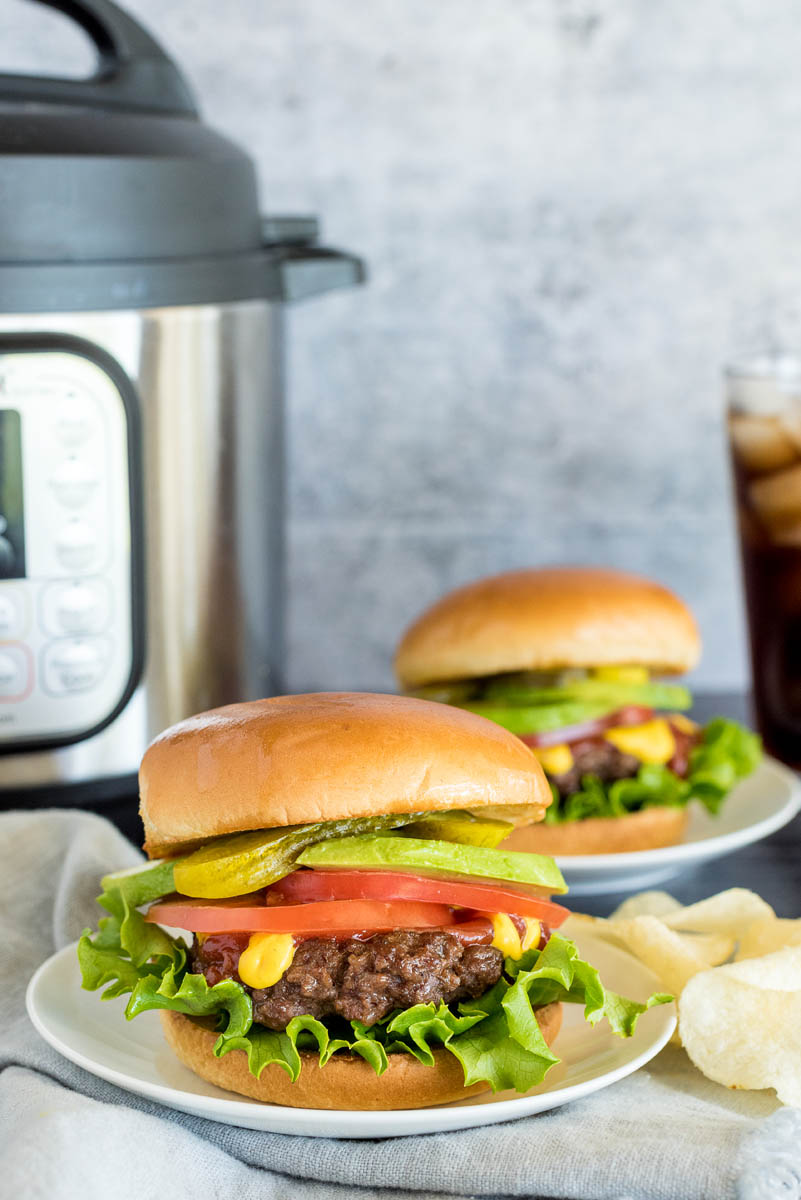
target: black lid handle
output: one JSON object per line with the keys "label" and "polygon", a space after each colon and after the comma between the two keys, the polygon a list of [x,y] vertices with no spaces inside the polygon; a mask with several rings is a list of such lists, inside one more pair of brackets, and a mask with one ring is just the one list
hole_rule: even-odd
{"label": "black lid handle", "polygon": [[271,252],[266,259],[271,272],[270,291],[286,302],[296,302],[334,290],[349,288],[365,282],[367,275],[364,261],[349,253],[316,245],[319,228],[317,218],[309,215],[297,216],[276,215],[262,218],[263,247]]}
{"label": "black lid handle", "polygon": [[0,99],[65,104],[197,117],[197,111],[191,92],[179,69],[147,31],[110,0],[35,0],[64,14],[81,26],[94,43],[98,53],[98,65],[95,74],[84,80],[0,73]]}

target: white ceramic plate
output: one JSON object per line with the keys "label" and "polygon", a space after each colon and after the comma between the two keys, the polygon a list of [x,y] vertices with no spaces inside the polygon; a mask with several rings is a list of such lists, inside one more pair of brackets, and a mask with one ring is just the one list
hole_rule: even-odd
{"label": "white ceramic plate", "polygon": [[691,804],[689,824],[682,843],[659,849],[612,854],[560,856],[556,859],[569,886],[570,902],[576,896],[640,890],[652,887],[704,861],[715,859],[768,836],[788,823],[801,810],[801,781],[793,772],[770,757],[764,759],[755,772],[736,787],[726,799],[718,816],[713,817],[698,803]]}
{"label": "white ceramic plate", "polygon": [[[125,998],[103,1002],[98,994],[82,991],[74,944],[57,953],[40,967],[29,984],[26,1000],[29,1016],[40,1035],[65,1057],[99,1077],[172,1108],[228,1124],[265,1131],[318,1137],[379,1138],[446,1131],[500,1122],[551,1109],[605,1087],[639,1069],[667,1043],[675,1026],[674,1005],[659,1006],[643,1014],[632,1039],[615,1038],[604,1021],[593,1029],[583,1019],[581,1008],[565,1004],[563,1026],[554,1048],[563,1061],[552,1069],[544,1083],[523,1096],[510,1092],[475,1097],[464,1102],[424,1109],[380,1112],[309,1110],[263,1104],[223,1091],[195,1076],[175,1058],[163,1040],[158,1013],[148,1012],[127,1023],[123,1017]],[[567,922],[564,930],[578,942],[583,955],[596,965],[606,986],[640,1000],[660,987],[654,976],[629,955],[600,941],[584,928],[575,933]]]}

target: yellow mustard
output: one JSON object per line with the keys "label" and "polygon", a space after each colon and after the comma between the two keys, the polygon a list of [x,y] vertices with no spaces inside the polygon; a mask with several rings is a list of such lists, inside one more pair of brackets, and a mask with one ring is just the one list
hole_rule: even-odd
{"label": "yellow mustard", "polygon": [[256,933],[251,936],[247,947],[239,958],[238,973],[243,983],[255,989],[267,988],[277,983],[292,963],[295,951],[295,943],[291,934],[263,933]]}
{"label": "yellow mustard", "polygon": [[526,931],[521,943],[523,952],[533,947],[538,946],[542,935],[541,926],[539,921],[533,918],[525,918]]}
{"label": "yellow mustard", "polygon": [[525,924],[525,931],[522,941],[515,924],[509,915],[504,913],[494,913],[491,917],[494,933],[491,944],[500,950],[507,957],[518,959],[527,950],[533,946],[537,946],[541,936],[540,922],[532,918],[524,918]]}
{"label": "yellow mustard", "polygon": [[502,913],[494,913],[491,917],[494,933],[492,941],[492,945],[499,949],[506,957],[519,958],[522,952],[520,936],[514,923],[508,914]]}

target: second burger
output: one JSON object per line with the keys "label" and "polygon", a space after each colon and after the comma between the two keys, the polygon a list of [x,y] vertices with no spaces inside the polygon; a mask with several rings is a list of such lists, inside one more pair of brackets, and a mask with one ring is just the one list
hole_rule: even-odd
{"label": "second burger", "polygon": [[496,721],[530,745],[545,771],[554,797],[543,824],[514,832],[507,846],[552,854],[571,855],[634,851],[672,844],[682,840],[688,817],[688,802],[698,799],[714,815],[736,783],[754,769],[762,755],[758,736],[729,720],[720,717],[701,727],[685,715],[693,702],[687,687],[665,680],[696,666],[701,645],[693,615],[676,595],[653,581],[617,570],[588,567],[553,567],[512,571],[456,588],[419,616],[403,636],[394,661],[399,682],[408,693],[468,709]]}

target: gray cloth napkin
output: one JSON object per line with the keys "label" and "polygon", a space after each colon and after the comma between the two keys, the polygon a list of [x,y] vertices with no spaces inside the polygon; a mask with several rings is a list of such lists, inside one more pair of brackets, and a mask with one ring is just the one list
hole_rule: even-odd
{"label": "gray cloth napkin", "polygon": [[[0,952],[3,964],[0,1014],[0,1197],[97,1200],[255,1199],[360,1200],[380,1194],[386,1200],[441,1200],[445,1197],[545,1197],[628,1200],[709,1200],[732,1197],[754,1200],[801,1197],[801,1111],[778,1108],[773,1093],[731,1092],[704,1079],[676,1048],[668,1048],[645,1069],[591,1097],[540,1116],[463,1132],[371,1141],[314,1139],[249,1131],[186,1115],[121,1091],[64,1060],[35,1034],[24,1010],[24,989],[35,968],[100,915],[94,902],[101,874],[136,863],[139,855],[105,820],[85,813],[59,810],[0,815]],[[87,1009],[101,1001],[87,992]]]}

